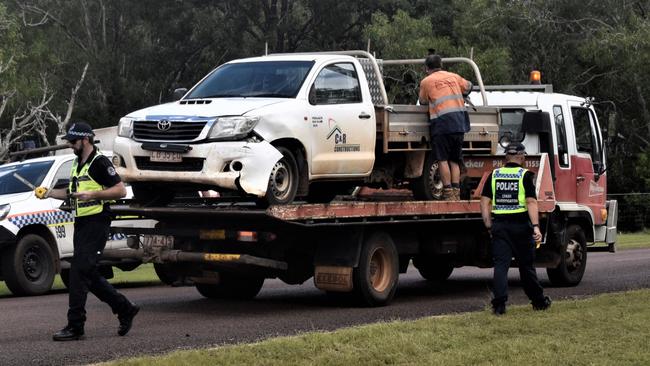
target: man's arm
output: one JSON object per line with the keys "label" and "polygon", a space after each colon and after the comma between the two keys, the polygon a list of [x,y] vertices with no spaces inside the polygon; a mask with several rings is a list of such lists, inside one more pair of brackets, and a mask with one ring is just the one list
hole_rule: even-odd
{"label": "man's arm", "polygon": [[52,189],[47,191],[47,196],[42,198],[53,198],[63,200],[67,198],[68,192],[66,188],[62,188],[58,189]]}
{"label": "man's arm", "polygon": [[491,199],[487,197],[483,196],[480,199],[480,206],[482,218],[485,226],[488,230],[491,229],[492,224],[491,217]]}
{"label": "man's arm", "polygon": [[73,197],[84,201],[95,199],[100,200],[112,200],[119,199],[125,197],[127,192],[123,182],[119,182],[113,186],[100,191],[91,191],[77,192],[72,194]]}
{"label": "man's arm", "polygon": [[428,105],[428,100],[427,89],[426,84],[423,79],[420,83],[419,96],[419,101],[420,105]]}
{"label": "man's arm", "polygon": [[542,237],[541,232],[539,226],[539,219],[537,199],[530,197],[526,198],[527,207],[529,218],[533,226],[533,237],[537,242],[541,241]]}

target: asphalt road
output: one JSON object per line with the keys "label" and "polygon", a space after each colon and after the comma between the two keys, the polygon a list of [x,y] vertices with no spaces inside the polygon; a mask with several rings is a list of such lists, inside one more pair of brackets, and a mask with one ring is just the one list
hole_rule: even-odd
{"label": "asphalt road", "polygon": [[[118,337],[116,333],[118,323],[109,308],[91,295],[87,307],[86,340],[60,343],[51,341],[52,334],[66,324],[67,294],[62,293],[30,298],[0,298],[0,365],[46,364],[51,365],[84,364],[134,356],[160,354],[177,350],[253,341],[265,338],[318,330],[329,330],[361,324],[396,319],[411,319],[441,314],[484,310],[489,305],[491,269],[458,268],[442,287],[433,288],[422,279],[414,268],[410,268],[408,273],[401,275],[397,295],[391,305],[379,308],[356,308],[341,305],[314,287],[311,280],[300,286],[290,286],[276,280],[267,280],[263,289],[256,299],[251,301],[217,301],[205,299],[192,287],[174,288],[162,286],[121,289],[125,296],[143,306],[140,314],[136,317],[133,330],[125,337]],[[650,249],[620,251],[616,253],[589,253],[588,267],[580,286],[569,288],[551,288],[544,270],[538,270],[541,281],[553,299],[579,298],[601,293],[643,288],[650,288]],[[517,270],[511,270],[511,303],[524,304],[528,302],[520,287]]]}

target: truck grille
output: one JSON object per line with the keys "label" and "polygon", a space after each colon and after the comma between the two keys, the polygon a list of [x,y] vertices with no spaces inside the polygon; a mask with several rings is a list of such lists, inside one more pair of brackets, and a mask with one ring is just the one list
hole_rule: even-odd
{"label": "truck grille", "polygon": [[160,122],[161,121],[151,120],[149,121],[134,121],[133,133],[136,140],[150,140],[173,141],[188,141],[196,139],[200,134],[208,121],[186,122],[188,121],[168,121],[170,127],[164,130],[159,128]]}
{"label": "truck grille", "polygon": [[166,171],[193,172],[202,171],[205,158],[198,158],[184,157],[181,163],[155,162],[151,162],[149,157],[135,156],[135,161],[136,165],[139,170]]}

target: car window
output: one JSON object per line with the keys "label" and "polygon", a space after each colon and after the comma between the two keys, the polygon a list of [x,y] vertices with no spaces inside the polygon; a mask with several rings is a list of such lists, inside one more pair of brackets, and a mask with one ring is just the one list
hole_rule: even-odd
{"label": "car window", "polygon": [[53,184],[56,184],[59,180],[64,179],[70,179],[73,160],[69,160],[60,165],[55,175],[53,181],[52,179]]}
{"label": "car window", "polygon": [[[0,194],[11,194],[31,191],[34,189],[28,185],[38,186],[42,183],[54,162],[52,161],[43,161],[39,162],[31,162],[14,165],[4,166],[0,167]],[[23,183],[22,179],[28,181]]]}
{"label": "car window", "polygon": [[362,100],[359,79],[353,64],[349,63],[338,63],[329,65],[322,69],[315,80],[314,85],[310,94],[310,101],[314,104],[337,104],[360,103]]}

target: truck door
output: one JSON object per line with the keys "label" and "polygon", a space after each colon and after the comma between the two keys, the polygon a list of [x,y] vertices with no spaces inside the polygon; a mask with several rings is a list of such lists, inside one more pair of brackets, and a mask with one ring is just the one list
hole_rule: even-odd
{"label": "truck door", "polygon": [[374,163],[375,129],[375,117],[374,108],[369,94],[362,92],[359,76],[354,64],[350,62],[336,62],[324,66],[319,72],[310,88],[309,97],[312,132],[311,156],[310,169],[312,175],[325,175],[330,176],[353,175],[359,176],[370,172]]}
{"label": "truck door", "polygon": [[576,148],[576,154],[572,159],[576,180],[576,202],[590,207],[593,214],[595,225],[604,224],[601,213],[601,209],[605,208],[606,194],[606,176],[603,174],[605,167],[602,139],[598,122],[593,110],[578,103],[572,103],[570,106],[573,123]]}

